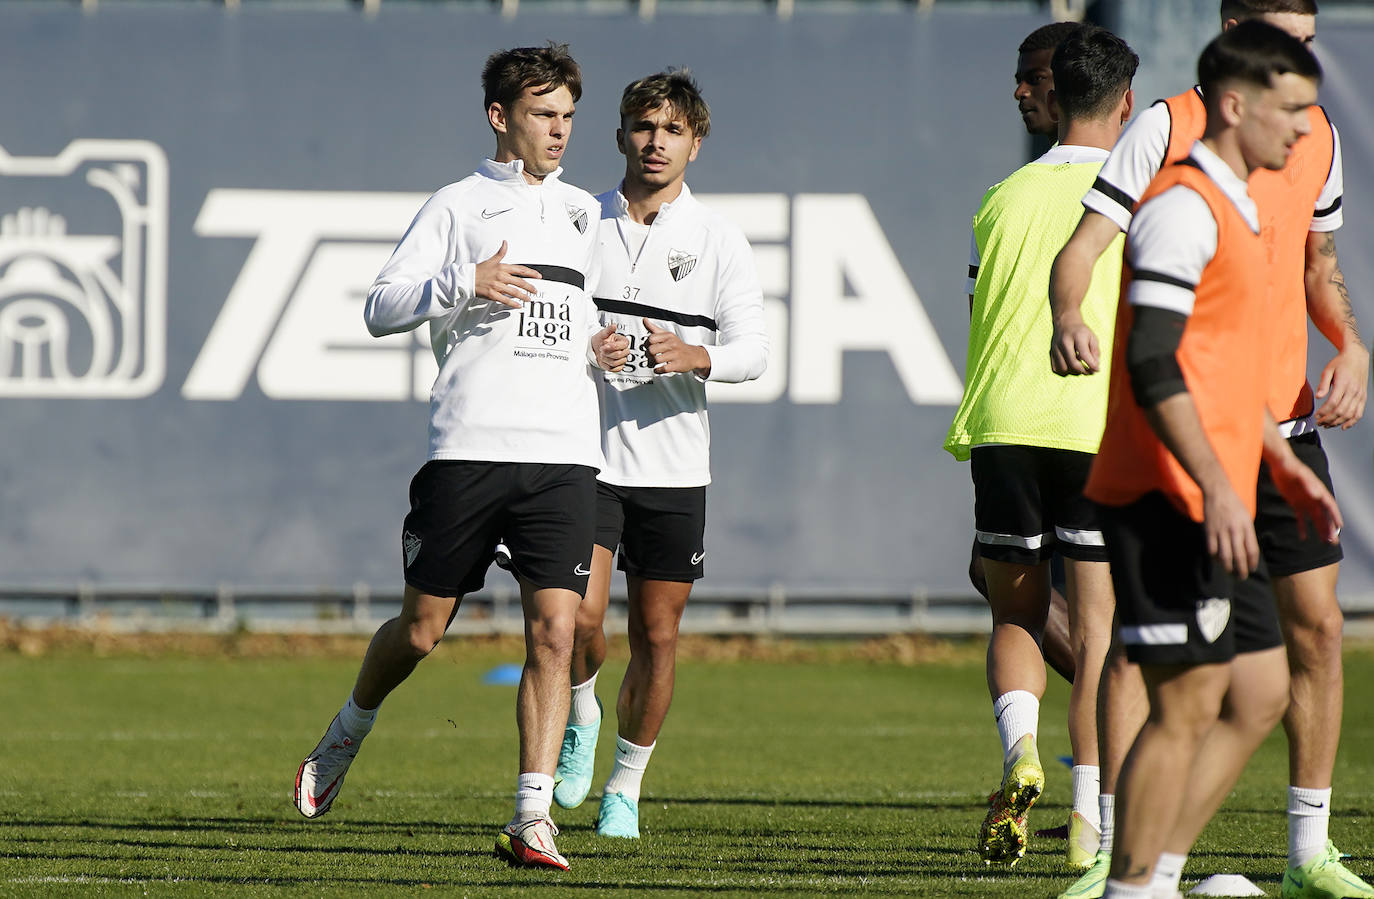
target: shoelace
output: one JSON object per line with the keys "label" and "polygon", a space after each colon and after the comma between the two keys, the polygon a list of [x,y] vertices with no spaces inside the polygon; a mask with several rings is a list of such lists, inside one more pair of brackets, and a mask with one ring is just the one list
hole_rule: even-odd
{"label": "shoelace", "polygon": [[569,728],[565,731],[565,735],[562,744],[562,753],[569,754],[576,750],[580,739],[576,730]]}

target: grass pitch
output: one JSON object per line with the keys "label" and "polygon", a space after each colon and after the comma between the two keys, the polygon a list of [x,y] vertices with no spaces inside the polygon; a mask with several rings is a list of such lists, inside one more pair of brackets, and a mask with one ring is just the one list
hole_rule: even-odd
{"label": "grass pitch", "polygon": [[[450,640],[386,704],[331,813],[316,822],[301,818],[290,803],[293,774],[350,688],[362,647],[334,658],[141,655],[62,651],[0,653],[0,895],[367,895],[376,893],[490,895],[537,887],[543,896],[760,895],[1052,896],[1074,879],[1061,868],[1062,843],[1035,839],[1027,858],[1012,871],[985,868],[973,847],[986,796],[1000,775],[1000,754],[977,645],[938,654],[944,660],[911,664],[839,648],[778,653],[779,659],[697,657],[681,662],[675,703],[646,778],[638,843],[599,839],[591,832],[596,799],[610,764],[612,728],[603,729],[592,799],[575,811],[554,810],[571,872],[513,870],[490,856],[496,830],[510,815],[515,776],[514,688],[482,685],[482,675],[498,664],[519,660],[518,646]],[[1268,741],[1189,862],[1184,883],[1212,873],[1240,873],[1275,895],[1285,862],[1285,745],[1281,733]],[[1362,686],[1374,679],[1374,651],[1348,652],[1346,717],[1331,833],[1358,873],[1374,874],[1374,716]],[[1064,684],[1053,680],[1042,709],[1041,746],[1049,787],[1030,818],[1033,829],[1054,826],[1067,818],[1070,774],[1053,759],[1068,752]],[[610,662],[598,681],[603,702],[612,707],[624,660]]]}

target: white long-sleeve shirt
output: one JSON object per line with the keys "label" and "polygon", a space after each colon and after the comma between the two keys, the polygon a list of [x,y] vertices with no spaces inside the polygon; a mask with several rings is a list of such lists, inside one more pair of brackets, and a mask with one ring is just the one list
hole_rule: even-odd
{"label": "white long-sleeve shirt", "polygon": [[649,227],[631,221],[626,200],[619,189],[599,195],[601,272],[594,294],[602,325],[613,323],[632,340],[631,358],[622,372],[601,374],[602,450],[606,461],[599,480],[620,486],[693,487],[710,483],[709,447],[710,435],[704,380],[694,373],[655,374],[647,356],[648,333],[643,318],[678,335],[686,343],[704,347],[711,360],[709,381],[740,382],[757,378],[766,368],[768,347],[761,292],[750,246],[740,229],[699,202],[685,185],[679,198],[662,206]]}
{"label": "white long-sleeve shirt", "polygon": [[[499,163],[486,159],[473,175],[439,190],[423,205],[369,291],[363,316],[373,336],[409,331],[427,321],[439,372],[430,394],[429,459],[600,465],[596,385],[588,359],[588,338],[598,327],[589,287],[597,277],[596,236],[599,207],[592,194],[559,181],[560,169],[535,186],[524,180],[522,162]],[[536,295],[519,310],[475,296],[475,266],[497,253],[503,241],[509,246],[502,262],[540,269]]]}

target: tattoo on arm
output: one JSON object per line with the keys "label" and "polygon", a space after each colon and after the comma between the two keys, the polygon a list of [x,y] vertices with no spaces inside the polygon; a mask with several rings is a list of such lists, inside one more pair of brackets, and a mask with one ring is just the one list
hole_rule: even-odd
{"label": "tattoo on arm", "polygon": [[[1359,342],[1362,342],[1359,331],[1349,291],[1338,262],[1335,262],[1329,282],[1334,286],[1341,301],[1341,316],[1343,324]],[[1317,248],[1321,255],[1335,260],[1337,253],[1333,232],[1327,232],[1323,236]]]}

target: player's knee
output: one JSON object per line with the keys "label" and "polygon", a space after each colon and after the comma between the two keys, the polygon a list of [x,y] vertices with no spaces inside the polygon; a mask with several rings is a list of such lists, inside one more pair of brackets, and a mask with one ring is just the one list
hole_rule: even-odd
{"label": "player's knee", "polygon": [[416,659],[423,659],[435,648],[442,639],[445,629],[442,625],[437,626],[432,622],[422,620],[411,623],[406,631],[406,647]]}
{"label": "player's knee", "polygon": [[528,632],[532,650],[542,655],[549,655],[555,658],[571,659],[576,630],[576,615],[573,609],[547,610],[528,622]]}
{"label": "player's knee", "polygon": [[1292,667],[1302,669],[1321,667],[1324,662],[1339,661],[1342,644],[1343,616],[1338,606],[1334,606],[1314,615],[1310,615],[1303,619],[1288,621],[1285,634]]}

